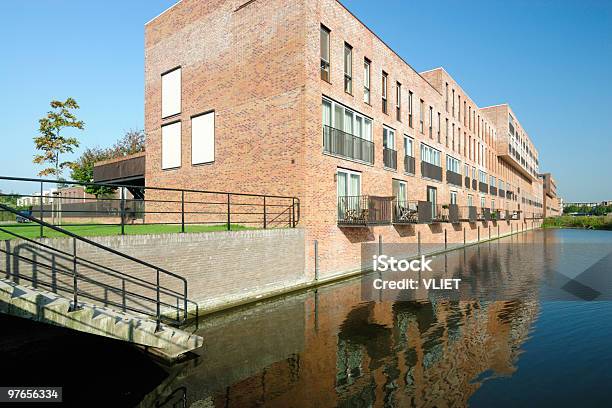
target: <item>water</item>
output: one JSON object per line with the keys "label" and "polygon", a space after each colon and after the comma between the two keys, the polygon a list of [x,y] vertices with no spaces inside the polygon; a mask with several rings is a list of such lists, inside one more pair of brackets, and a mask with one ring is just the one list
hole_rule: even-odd
{"label": "water", "polygon": [[612,232],[607,231],[551,230],[532,232],[436,257],[434,264],[441,277],[462,277],[460,294],[410,292],[411,301],[396,300],[406,294],[366,291],[367,279],[358,278],[210,317],[198,323],[198,332],[205,338],[205,346],[194,358],[170,368],[146,358],[141,352],[126,344],[2,317],[3,327],[12,327],[0,339],[1,385],[64,385],[66,401],[79,406],[136,406],[239,407],[264,406],[278,407],[463,406],[483,407],[550,406],[608,406],[612,393],[612,292]]}

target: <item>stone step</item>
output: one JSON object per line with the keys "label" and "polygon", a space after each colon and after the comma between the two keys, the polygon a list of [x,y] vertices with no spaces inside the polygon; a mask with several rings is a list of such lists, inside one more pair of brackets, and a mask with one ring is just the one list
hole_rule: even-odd
{"label": "stone step", "polygon": [[0,312],[93,334],[134,343],[138,345],[153,348],[157,354],[168,359],[173,359],[185,353],[202,346],[203,341],[202,337],[184,331],[164,324],[157,331],[157,323],[149,318],[135,315],[112,309],[79,301],[77,310],[73,310],[71,300],[52,292],[17,284],[5,279],[0,279]]}

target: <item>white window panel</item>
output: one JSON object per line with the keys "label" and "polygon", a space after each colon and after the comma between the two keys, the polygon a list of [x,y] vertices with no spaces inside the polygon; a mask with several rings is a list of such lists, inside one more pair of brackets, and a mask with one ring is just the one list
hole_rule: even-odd
{"label": "white window panel", "polygon": [[214,112],[209,112],[192,118],[191,125],[192,149],[192,164],[200,164],[213,162],[215,158],[215,117]]}
{"label": "white window panel", "polygon": [[176,168],[181,166],[181,122],[176,122],[171,124],[163,126],[161,127],[162,135],[162,169],[169,169]]}
{"label": "white window panel", "polygon": [[161,93],[162,97],[162,117],[165,118],[177,114],[181,112],[181,69],[179,68],[162,75],[162,89]]}

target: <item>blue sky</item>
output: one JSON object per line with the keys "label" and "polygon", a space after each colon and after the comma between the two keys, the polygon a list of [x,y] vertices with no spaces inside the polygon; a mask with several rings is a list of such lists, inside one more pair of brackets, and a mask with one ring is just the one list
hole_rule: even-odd
{"label": "blue sky", "polygon": [[[541,170],[554,172],[561,194],[566,200],[579,201],[612,199],[611,165],[612,149],[612,2],[605,0],[568,1],[437,1],[433,7],[429,2],[344,0],[344,4],[418,71],[443,66],[480,106],[509,102],[540,151]],[[81,106],[79,115],[86,123],[86,130],[78,135],[84,146],[109,146],[129,128],[143,128],[143,32],[145,23],[175,2],[170,0],[88,1],[40,0],[35,2],[4,1],[2,5],[0,87],[5,106],[0,124],[1,157],[0,175],[35,176],[38,170],[31,163],[38,119],[46,113],[50,99],[76,98]],[[8,185],[0,183],[0,188],[11,189]]]}

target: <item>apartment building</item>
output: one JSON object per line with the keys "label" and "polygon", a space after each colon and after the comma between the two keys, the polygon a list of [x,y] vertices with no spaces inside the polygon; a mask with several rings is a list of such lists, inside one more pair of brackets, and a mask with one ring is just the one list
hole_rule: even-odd
{"label": "apartment building", "polygon": [[544,217],[551,217],[558,216],[562,214],[563,208],[560,200],[557,194],[557,187],[556,182],[551,173],[544,173],[540,175],[543,183],[543,203]]}
{"label": "apartment building", "polygon": [[314,242],[318,242],[317,265],[321,277],[360,268],[360,244],[381,240],[386,243],[433,243],[473,241],[493,231],[493,236],[540,225],[543,191],[537,150],[508,104],[481,108],[443,68],[418,73],[337,0],[294,1],[265,0],[183,0],[145,25],[145,79],[146,185],[299,196],[301,204],[299,225],[306,230],[307,270],[314,274]]}

